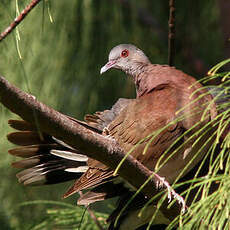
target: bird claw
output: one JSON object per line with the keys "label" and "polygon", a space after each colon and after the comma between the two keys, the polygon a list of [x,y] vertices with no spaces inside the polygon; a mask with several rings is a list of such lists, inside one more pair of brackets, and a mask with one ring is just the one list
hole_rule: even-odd
{"label": "bird claw", "polygon": [[173,190],[175,194],[172,196],[174,196],[174,200],[175,198],[181,206],[181,210],[182,214],[184,214],[187,208],[184,198],[177,193]]}
{"label": "bird claw", "polygon": [[185,212],[187,207],[185,202],[184,198],[177,193],[175,191],[165,179],[164,177],[160,177],[159,175],[155,174],[155,178],[157,179],[156,186],[157,189],[159,189],[163,187],[165,187],[167,189],[168,193],[168,203],[170,203],[172,199],[172,196],[174,200],[175,198],[181,206],[181,210],[182,214]]}

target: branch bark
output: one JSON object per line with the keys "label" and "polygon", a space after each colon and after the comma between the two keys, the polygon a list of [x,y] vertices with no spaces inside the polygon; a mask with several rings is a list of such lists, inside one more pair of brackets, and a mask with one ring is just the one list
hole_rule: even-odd
{"label": "branch bark", "polygon": [[[220,26],[221,28],[223,33],[222,35],[224,42],[224,47],[223,51],[226,59],[230,57],[230,13],[229,15],[230,9],[230,1],[223,0],[219,0],[218,2],[220,14],[220,20],[219,18]],[[227,71],[230,67],[230,64],[228,64],[223,68]]]}
{"label": "branch bark", "polygon": [[[108,166],[114,170],[125,155],[118,145],[115,140],[103,136],[92,131],[73,121],[63,114],[55,110],[36,100],[35,97],[22,91],[18,88],[9,83],[6,79],[0,76],[0,102],[7,108],[18,115],[25,120],[39,126],[40,130],[58,138],[80,151],[84,154],[101,162]],[[128,156],[119,170],[119,175],[135,187],[139,188],[153,173],[139,162],[131,156]],[[158,175],[154,173],[154,175],[145,186],[142,191],[148,198],[150,198],[157,194],[156,183],[158,180]],[[178,216],[180,209],[179,204],[177,203],[169,209],[166,208],[168,204],[166,200],[161,209],[164,214],[170,219],[174,219],[177,214]]]}
{"label": "branch bark", "polygon": [[0,42],[5,38],[6,38],[8,34],[9,34],[15,29],[17,25],[23,21],[23,20],[28,14],[41,0],[32,0],[30,4],[23,9],[23,10],[14,20],[0,35]]}
{"label": "branch bark", "polygon": [[175,0],[169,0],[169,13],[168,32],[168,63],[170,66],[174,66],[175,64]]}

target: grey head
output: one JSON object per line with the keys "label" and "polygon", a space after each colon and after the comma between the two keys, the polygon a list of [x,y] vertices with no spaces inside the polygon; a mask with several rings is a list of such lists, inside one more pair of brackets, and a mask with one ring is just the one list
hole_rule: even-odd
{"label": "grey head", "polygon": [[112,68],[119,69],[127,73],[127,74],[134,75],[139,72],[139,71],[142,66],[150,63],[149,59],[147,57],[142,50],[131,44],[122,44],[118,45],[113,48],[112,49],[109,54],[108,62],[101,68],[100,73],[101,74]]}

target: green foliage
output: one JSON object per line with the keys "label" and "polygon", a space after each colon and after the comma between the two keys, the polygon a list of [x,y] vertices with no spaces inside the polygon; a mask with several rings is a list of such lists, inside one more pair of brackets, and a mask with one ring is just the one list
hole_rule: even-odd
{"label": "green foliage", "polygon": [[[191,182],[191,186],[184,194],[188,194],[193,186],[199,186],[199,189],[202,189],[202,195],[200,201],[196,202],[192,202],[188,212],[183,217],[180,217],[180,227],[184,229],[207,229],[207,227],[210,229],[229,229],[230,227],[229,223],[230,207],[229,198],[230,194],[229,190],[230,186],[229,182],[230,162],[229,156],[230,136],[229,132],[225,133],[225,128],[230,126],[229,119],[230,106],[229,97],[230,88],[229,85],[229,80],[230,72],[221,73],[217,73],[218,70],[225,65],[230,62],[230,58],[213,67],[209,73],[215,78],[221,78],[221,84],[219,84],[220,91],[213,100],[219,101],[219,99],[226,100],[219,109],[220,113],[217,118],[218,124],[218,128],[216,132],[216,139],[213,143],[209,151],[210,157],[208,174],[203,178],[200,179],[195,177]],[[214,158],[214,152],[218,150],[218,155]],[[213,191],[213,185],[219,189]],[[218,148],[219,142],[222,145]],[[204,161],[200,163],[202,165]],[[194,182],[198,181],[198,183]]]}
{"label": "green foliage", "polygon": [[[25,202],[20,205],[19,208],[22,208],[22,206],[26,206],[31,205],[35,207],[40,204],[51,205],[52,205],[52,208],[47,208],[46,211],[46,215],[43,221],[32,226],[29,226],[31,230],[57,229],[61,229],[84,230],[93,230],[98,228],[94,225],[96,225],[86,208],[83,208],[79,206],[67,204],[62,202],[45,201],[41,201],[40,200],[36,201],[30,202]],[[106,221],[107,215],[100,213],[94,212],[95,217],[97,218],[101,226],[104,227],[106,226]]]}
{"label": "green foliage", "polygon": [[[219,112],[215,120],[214,126],[218,127],[212,135],[216,136],[203,160],[199,164],[199,166],[193,179],[184,182],[173,184],[174,188],[182,187],[186,184],[190,186],[181,194],[188,203],[189,196],[192,197],[192,202],[185,214],[181,213],[166,229],[172,229],[176,227],[184,230],[197,229],[201,230],[206,229],[229,229],[230,227],[229,223],[230,207],[229,199],[230,194],[229,190],[230,186],[229,174],[230,170],[230,160],[229,156],[230,136],[229,132],[225,132],[227,127],[229,130],[230,95],[229,80],[230,72],[218,73],[216,72],[225,65],[230,62],[230,58],[212,67],[209,73],[211,75],[203,79],[204,83],[209,78],[220,78],[221,82],[218,86],[218,92],[214,98],[215,103],[220,103],[218,109]],[[202,177],[198,177],[199,172],[202,170],[202,167],[208,167],[208,173]],[[199,132],[203,134],[207,131],[207,126],[202,127],[204,128],[193,134],[199,136]],[[162,201],[168,197],[165,194],[158,203],[158,209]],[[196,193],[192,192],[193,189],[197,189]],[[160,196],[159,193],[153,200]],[[200,196],[199,200],[195,200]],[[145,206],[142,212],[144,213]],[[175,199],[172,203],[177,201]],[[203,145],[200,151],[202,151]]]}
{"label": "green foliage", "polygon": [[[175,218],[167,228],[168,230],[176,228],[189,230],[194,229],[204,230],[208,228],[211,229],[229,229],[230,202],[228,201],[230,184],[229,176],[230,168],[229,145],[230,147],[230,133],[225,131],[230,127],[229,119],[230,117],[230,79],[229,81],[230,72],[223,72],[217,73],[220,69],[230,62],[230,58],[219,63],[210,70],[208,76],[200,80],[203,83],[215,79],[221,82],[218,86],[207,86],[203,88],[209,88],[214,96],[213,100],[207,105],[207,109],[210,109],[210,104],[214,101],[217,105],[218,116],[195,132],[192,132],[193,127],[177,139],[160,158],[156,166],[156,172],[182,148],[188,143],[192,141],[194,147],[202,137],[211,131],[210,136],[205,138],[205,142],[200,146],[192,160],[184,167],[178,178],[179,179],[196,157],[206,151],[206,154],[196,170],[195,176],[191,179],[186,181],[180,182],[175,181],[172,187],[176,189],[181,188],[186,185],[189,188],[183,190],[182,194],[186,202],[190,203],[188,210]],[[183,120],[187,115],[192,116],[197,112],[189,111],[189,114],[180,116],[161,129],[156,131],[143,139],[129,151],[117,167],[114,174],[117,173],[121,165],[129,154],[143,142],[147,142],[145,151],[151,143],[160,133],[171,125]],[[164,201],[168,199],[167,192],[164,190],[153,197],[140,211],[139,215],[145,215],[146,207],[152,202],[156,204],[156,210],[149,223],[148,230],[151,224],[155,222],[156,215]],[[133,199],[140,193],[150,178],[149,177],[122,209],[118,216],[116,222],[120,217]],[[194,133],[182,143],[180,141],[187,132]],[[204,167],[207,167],[207,172],[203,177],[198,176]],[[195,127],[201,124],[207,118],[204,116],[200,123],[196,123]],[[174,200],[169,205],[169,207],[177,201],[174,196]],[[209,146],[208,151],[204,150],[206,145]],[[182,112],[188,105],[181,109]],[[178,142],[180,144],[175,149]],[[202,97],[206,94],[203,94],[199,97]],[[207,116],[209,113],[203,113]],[[210,147],[208,143],[211,141]],[[172,149],[174,150],[169,154]]]}

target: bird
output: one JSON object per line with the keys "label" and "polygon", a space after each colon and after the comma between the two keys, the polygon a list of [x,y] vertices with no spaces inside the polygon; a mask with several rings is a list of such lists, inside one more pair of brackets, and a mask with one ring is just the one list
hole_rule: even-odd
{"label": "bird", "polygon": [[[131,44],[120,44],[111,49],[108,58],[108,62],[100,69],[100,75],[111,69],[118,69],[130,76],[134,83],[136,90],[136,99],[119,99],[110,110],[107,110],[90,115],[86,115],[83,122],[70,117],[70,119],[102,135],[114,139],[125,152],[130,154],[148,168],[171,184],[191,171],[205,155],[213,139],[207,138],[211,136],[216,125],[211,125],[217,114],[217,106],[214,101],[212,93],[203,87],[196,79],[173,67],[166,65],[152,64],[142,50]],[[25,169],[17,174],[19,181],[26,185],[52,184],[75,179],[74,183],[63,196],[65,198],[78,192],[88,190],[78,200],[78,204],[85,205],[117,196],[120,197],[118,207],[111,215],[109,219],[110,223],[109,230],[126,229],[129,218],[115,226],[115,221],[118,212],[130,196],[136,189],[117,175],[114,175],[114,171],[99,161],[89,158],[77,150],[46,133],[39,133],[35,126],[23,120],[9,120],[9,125],[17,131],[7,135],[9,141],[19,146],[10,150],[10,154],[24,158],[25,159],[12,163],[13,167]],[[141,226],[147,223],[149,219],[138,220],[136,216],[135,227]],[[207,127],[202,135],[196,134],[203,127]],[[168,219],[161,216],[162,223],[168,223]],[[130,213],[136,212],[137,208],[132,211],[134,205],[130,205]],[[141,200],[146,201],[143,195]]]}

